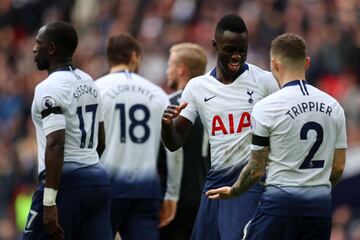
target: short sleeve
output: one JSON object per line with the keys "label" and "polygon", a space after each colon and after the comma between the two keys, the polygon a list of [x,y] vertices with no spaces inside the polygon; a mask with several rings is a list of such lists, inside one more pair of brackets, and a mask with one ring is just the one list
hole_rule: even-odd
{"label": "short sleeve", "polygon": [[270,117],[266,115],[266,111],[260,110],[265,108],[258,104],[261,102],[255,104],[252,112],[251,119],[251,130],[253,135],[255,135],[263,137],[269,137],[270,135],[269,126],[270,128]]}
{"label": "short sleeve", "polygon": [[44,133],[47,135],[55,131],[67,128],[66,127],[66,123],[64,113],[65,110],[63,106],[64,98],[61,93],[61,89],[55,87],[51,85],[44,85],[38,88],[37,88],[34,95],[36,107],[39,111],[41,115]]}
{"label": "short sleeve", "polygon": [[277,82],[271,72],[266,71],[265,70],[263,74],[261,74],[259,81],[260,86],[262,86],[263,87],[264,95],[267,96],[279,90],[279,87]]}
{"label": "short sleeve", "polygon": [[104,122],[105,118],[104,113],[105,111],[104,106],[104,102],[103,102],[101,94],[99,88],[98,91],[98,98],[99,102],[98,100],[99,104],[98,102],[99,106],[98,108],[99,114],[99,122]]}
{"label": "short sleeve", "polygon": [[193,96],[194,88],[194,84],[190,81],[183,91],[180,102],[181,103],[185,102],[188,103],[188,104],[185,109],[182,110],[180,114],[182,116],[186,118],[192,122],[193,123],[194,123],[198,115],[197,106],[196,108],[196,103]]}
{"label": "short sleeve", "polygon": [[342,107],[338,118],[337,136],[337,138],[335,146],[336,149],[343,149],[347,148],[347,141],[346,128],[346,124],[345,115],[343,110]]}

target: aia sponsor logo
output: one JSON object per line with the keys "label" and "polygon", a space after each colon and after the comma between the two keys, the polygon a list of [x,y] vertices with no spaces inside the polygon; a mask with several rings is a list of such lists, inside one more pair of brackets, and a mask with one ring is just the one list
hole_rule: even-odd
{"label": "aia sponsor logo", "polygon": [[212,120],[212,125],[211,132],[212,136],[216,135],[219,132],[224,135],[238,133],[242,132],[243,129],[251,127],[251,116],[249,112],[243,112],[238,119],[235,119],[233,113],[229,113],[226,117],[222,117],[219,115],[215,115]]}

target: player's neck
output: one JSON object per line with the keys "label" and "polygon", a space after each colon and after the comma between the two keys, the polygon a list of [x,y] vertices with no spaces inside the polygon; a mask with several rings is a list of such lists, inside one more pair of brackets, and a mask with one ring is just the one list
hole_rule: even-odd
{"label": "player's neck", "polygon": [[228,74],[224,71],[218,66],[216,68],[216,77],[221,83],[226,84],[230,84],[234,82],[240,74],[236,76],[232,76]]}
{"label": "player's neck", "polygon": [[59,68],[69,66],[73,66],[73,64],[71,60],[68,61],[54,64],[50,64],[49,68],[48,69],[48,73],[49,75]]}
{"label": "player's neck", "polygon": [[111,73],[115,72],[126,71],[126,70],[132,72],[134,72],[134,70],[130,65],[124,64],[120,64],[112,66],[111,65],[110,71]]}
{"label": "player's neck", "polygon": [[289,73],[284,73],[284,74],[280,79],[280,86],[282,86],[289,82],[296,80],[305,80],[305,72],[287,72]]}
{"label": "player's neck", "polygon": [[184,89],[187,84],[189,80],[187,79],[181,79],[178,83],[177,90],[181,90]]}

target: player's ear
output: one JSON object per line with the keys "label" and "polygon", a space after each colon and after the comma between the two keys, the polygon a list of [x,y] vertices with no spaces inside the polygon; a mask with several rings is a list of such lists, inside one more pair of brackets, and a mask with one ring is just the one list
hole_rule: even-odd
{"label": "player's ear", "polygon": [[56,44],[54,42],[50,42],[48,45],[48,54],[50,55],[54,55],[56,51]]}
{"label": "player's ear", "polygon": [[213,46],[216,51],[217,49],[217,43],[215,39],[212,39],[212,46]]}
{"label": "player's ear", "polygon": [[272,72],[277,71],[278,67],[276,60],[276,58],[275,57],[271,57],[270,60],[270,64],[271,70]]}
{"label": "player's ear", "polygon": [[309,70],[308,69],[310,65],[311,61],[310,57],[306,57],[305,62],[305,70]]}
{"label": "player's ear", "polygon": [[129,63],[131,65],[135,67],[136,69],[140,63],[141,56],[135,51],[132,51],[130,56]]}
{"label": "player's ear", "polygon": [[184,63],[180,62],[179,64],[178,71],[179,75],[183,76],[184,75],[188,74],[188,69]]}

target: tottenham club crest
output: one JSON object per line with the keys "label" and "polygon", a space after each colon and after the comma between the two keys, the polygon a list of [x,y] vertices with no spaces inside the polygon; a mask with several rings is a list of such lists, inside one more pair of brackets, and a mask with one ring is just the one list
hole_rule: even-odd
{"label": "tottenham club crest", "polygon": [[56,106],[56,102],[55,99],[50,96],[47,96],[43,98],[41,104],[42,110],[50,109]]}
{"label": "tottenham club crest", "polygon": [[247,89],[247,93],[249,96],[248,102],[251,103],[255,102],[254,101],[252,98],[252,94],[255,92],[253,90]]}

